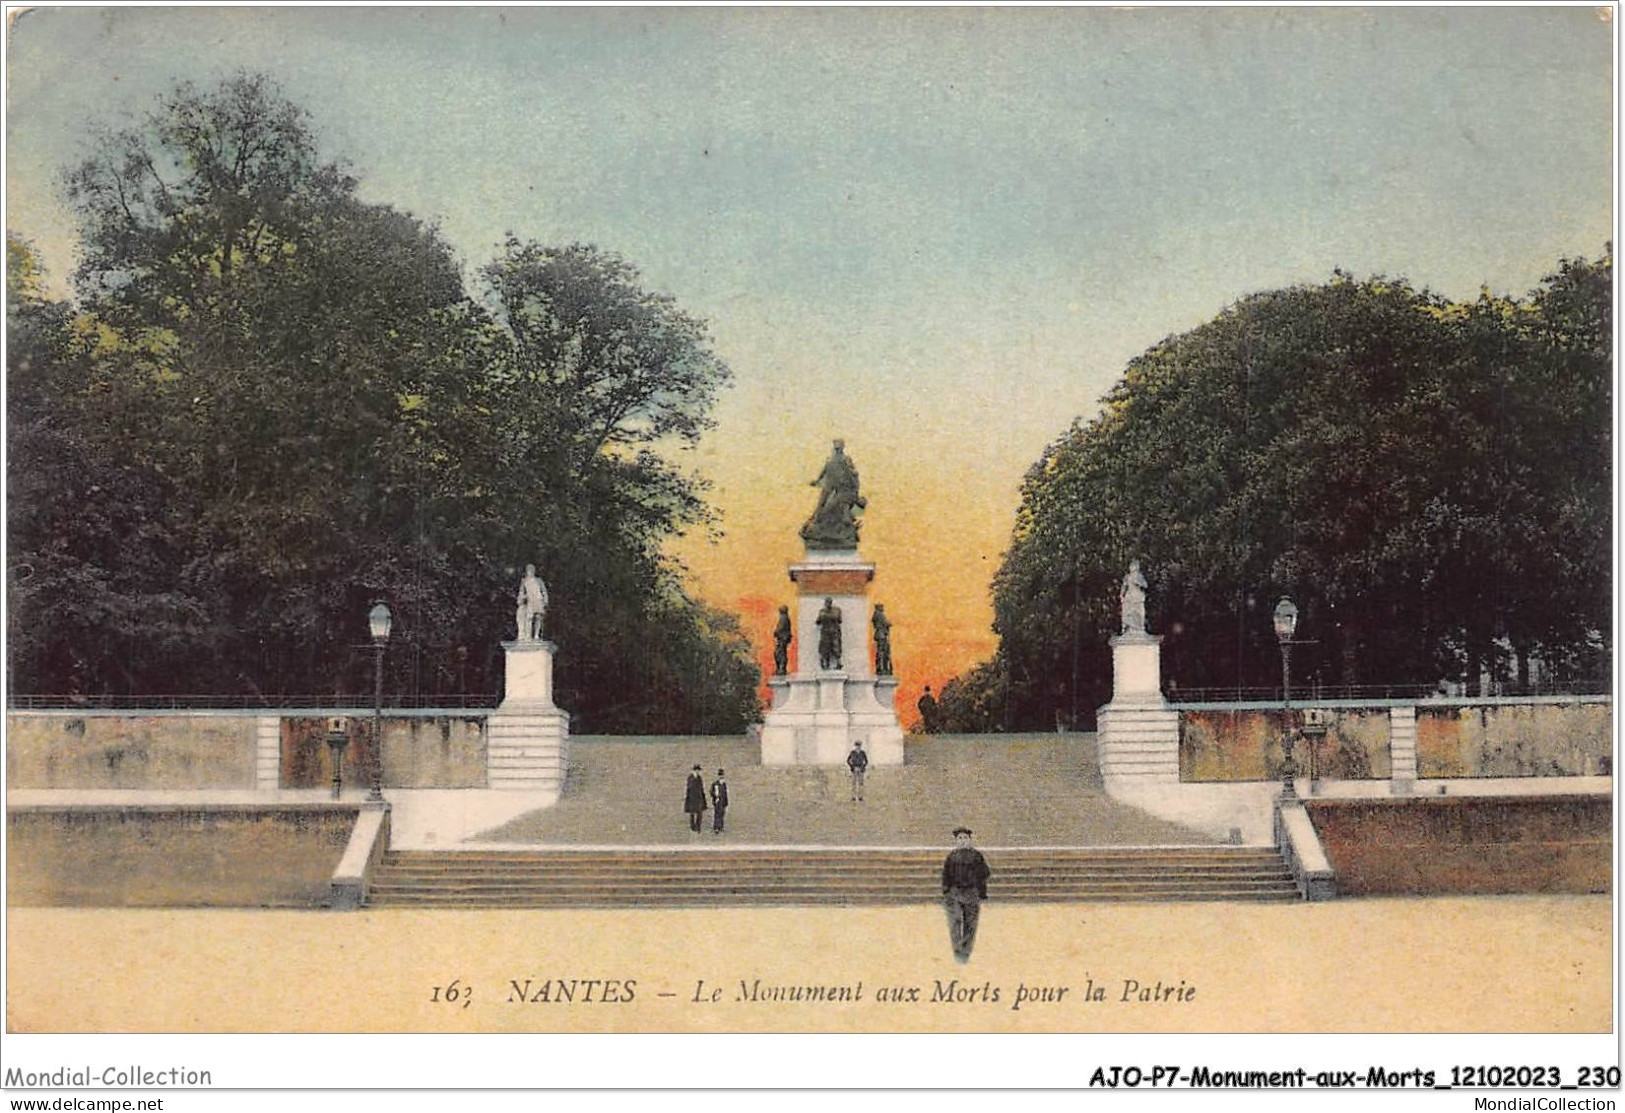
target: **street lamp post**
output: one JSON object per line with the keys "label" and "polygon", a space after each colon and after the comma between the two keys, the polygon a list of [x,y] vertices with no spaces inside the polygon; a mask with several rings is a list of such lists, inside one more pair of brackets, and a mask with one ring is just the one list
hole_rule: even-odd
{"label": "street lamp post", "polygon": [[1285,724],[1283,739],[1284,758],[1282,800],[1296,799],[1294,779],[1293,750],[1294,736],[1290,698],[1290,669],[1291,649],[1298,618],[1298,610],[1290,599],[1283,597],[1278,603],[1273,614],[1274,629],[1280,646],[1282,659]]}
{"label": "street lamp post", "polygon": [[375,668],[375,692],[373,726],[374,756],[372,764],[369,801],[382,801],[382,760],[383,742],[381,714],[384,652],[391,631],[392,615],[386,604],[379,602],[372,607],[369,613],[369,625],[374,650]]}

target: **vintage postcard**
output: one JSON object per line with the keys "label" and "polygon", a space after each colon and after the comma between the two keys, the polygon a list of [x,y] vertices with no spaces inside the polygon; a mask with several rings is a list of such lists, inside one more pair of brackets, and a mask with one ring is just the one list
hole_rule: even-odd
{"label": "vintage postcard", "polygon": [[[1617,1090],[1613,654],[1615,7],[71,7],[7,9],[5,1090],[196,1095],[241,1088],[1043,1086],[1118,1090]],[[1017,1035],[982,1072],[947,1070],[948,1034]]]}

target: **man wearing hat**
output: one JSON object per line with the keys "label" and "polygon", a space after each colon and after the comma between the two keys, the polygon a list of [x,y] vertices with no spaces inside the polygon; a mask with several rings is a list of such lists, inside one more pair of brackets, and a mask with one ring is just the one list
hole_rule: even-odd
{"label": "man wearing hat", "polygon": [[956,846],[947,856],[942,871],[942,886],[951,940],[956,960],[961,963],[968,963],[974,943],[979,914],[979,905],[987,896],[986,882],[991,872],[982,854],[972,846],[972,830],[962,826],[953,830]]}
{"label": "man wearing hat", "polygon": [[710,797],[713,808],[713,834],[721,834],[724,829],[724,819],[726,810],[729,804],[728,787],[725,778],[725,771],[719,767],[716,779],[710,787]]}
{"label": "man wearing hat", "polygon": [[689,815],[691,830],[696,833],[700,833],[702,816],[707,807],[707,798],[706,789],[700,765],[695,764],[687,779],[685,801],[685,810]]}
{"label": "man wearing hat", "polygon": [[863,748],[863,740],[854,740],[852,749],[847,756],[847,762],[851,775],[851,797],[853,801],[863,801],[865,775],[869,759]]}

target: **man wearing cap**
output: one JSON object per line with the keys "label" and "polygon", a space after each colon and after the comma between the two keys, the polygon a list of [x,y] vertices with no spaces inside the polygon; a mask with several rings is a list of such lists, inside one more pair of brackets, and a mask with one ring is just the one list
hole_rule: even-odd
{"label": "man wearing cap", "polygon": [[706,789],[700,765],[695,764],[687,779],[685,801],[685,810],[689,815],[691,830],[696,833],[700,832],[702,816],[707,807]]}
{"label": "man wearing cap", "polygon": [[982,854],[971,846],[972,830],[962,826],[953,830],[956,846],[947,856],[942,871],[942,886],[951,940],[956,960],[961,963],[968,963],[974,943],[981,901],[987,898],[986,882],[991,872]]}
{"label": "man wearing cap", "polygon": [[863,741],[855,740],[847,758],[847,764],[851,773],[852,801],[863,801],[865,775],[869,759],[863,748]]}
{"label": "man wearing cap", "polygon": [[728,787],[725,778],[725,771],[719,767],[716,779],[710,787],[710,797],[713,808],[713,834],[721,834],[724,829],[725,812],[729,804]]}

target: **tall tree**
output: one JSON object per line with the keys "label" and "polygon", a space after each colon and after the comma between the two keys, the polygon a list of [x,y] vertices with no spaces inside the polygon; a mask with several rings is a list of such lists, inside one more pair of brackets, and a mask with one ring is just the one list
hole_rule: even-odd
{"label": "tall tree", "polygon": [[[181,84],[138,123],[102,133],[66,181],[84,239],[75,306],[28,308],[30,319],[49,320],[26,375],[12,367],[14,415],[36,421],[42,440],[13,463],[13,552],[43,554],[50,546],[134,560],[132,514],[165,543],[142,561],[153,584],[102,577],[133,632],[160,621],[143,591],[169,583],[175,639],[142,647],[154,668],[137,675],[98,638],[97,623],[68,620],[89,595],[68,576],[24,602],[45,640],[28,653],[34,684],[98,690],[316,694],[359,683],[361,618],[374,598],[387,598],[400,617],[390,655],[392,688],[424,693],[495,689],[517,570],[534,561],[556,585],[556,624],[573,632],[559,671],[560,691],[588,727],[654,729],[702,704],[746,716],[755,682],[718,662],[744,654],[726,623],[688,598],[660,549],[672,532],[709,521],[700,482],[670,464],[668,453],[699,438],[728,369],[712,354],[703,324],[641,286],[631,265],[588,247],[553,249],[511,240],[471,298],[460,263],[433,227],[386,205],[360,201],[353,176],[321,156],[307,116],[265,77],[241,74],[210,90]],[[47,438],[72,429],[78,454],[118,483],[57,484],[42,461],[67,450]],[[673,698],[658,697],[645,647],[672,644],[692,666]],[[96,525],[74,518],[92,488],[117,502]],[[41,647],[70,646],[79,679]]]}
{"label": "tall tree", "polygon": [[1554,662],[1595,654],[1607,624],[1609,354],[1606,327],[1611,258],[1569,262],[1522,303],[1485,295],[1473,304],[1453,304],[1398,280],[1350,278],[1252,296],[1191,332],[1166,340],[1131,362],[1095,421],[1078,425],[1049,447],[1026,478],[1012,544],[993,586],[1000,651],[989,667],[964,678],[967,690],[1004,692],[1008,719],[1033,727],[1091,712],[1110,693],[1105,644],[1115,628],[1117,582],[1131,559],[1142,559],[1152,582],[1166,673],[1177,687],[1270,687],[1280,676],[1268,615],[1280,594],[1295,598],[1318,645],[1298,658],[1310,680],[1352,686],[1425,684],[1504,667],[1508,649]]}

